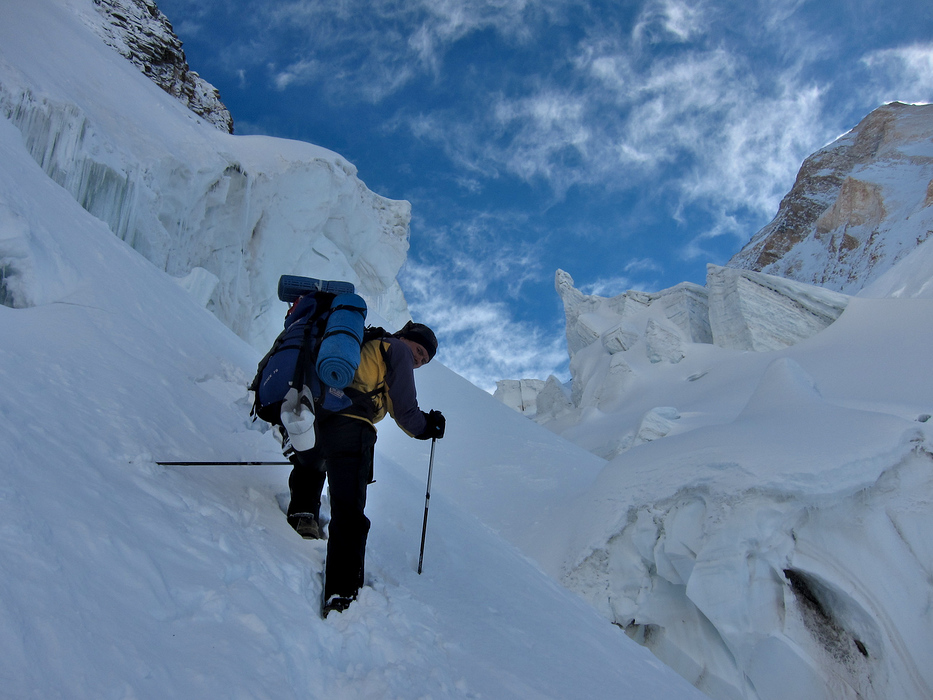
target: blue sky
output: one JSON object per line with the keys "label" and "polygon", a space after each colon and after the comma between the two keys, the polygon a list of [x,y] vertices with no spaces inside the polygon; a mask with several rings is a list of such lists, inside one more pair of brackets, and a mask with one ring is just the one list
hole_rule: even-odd
{"label": "blue sky", "polygon": [[501,378],[568,378],[563,310],[553,286],[555,270],[566,269],[583,291],[610,296],[632,288],[656,292],[685,280],[704,284],[706,263],[723,264],[773,217],[805,157],[849,129],[873,109],[886,101],[933,102],[933,4],[928,0],[702,0],[158,0],[181,39],[191,66],[219,89],[240,134],[265,134],[308,141],[341,153],[358,167],[360,177],[375,193],[412,202],[411,251],[400,279],[415,318],[433,325],[441,340],[440,360],[487,390]]}

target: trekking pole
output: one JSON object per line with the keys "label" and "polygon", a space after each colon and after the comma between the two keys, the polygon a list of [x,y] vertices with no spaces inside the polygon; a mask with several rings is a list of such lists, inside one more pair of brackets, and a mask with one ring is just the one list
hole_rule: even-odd
{"label": "trekking pole", "polygon": [[286,461],[159,461],[155,463],[160,466],[272,466],[291,465],[291,463]]}
{"label": "trekking pole", "polygon": [[420,576],[422,572],[422,567],[428,516],[433,467],[434,455],[436,442],[436,438],[432,438],[426,493],[422,535],[421,540],[421,547],[417,572]]}

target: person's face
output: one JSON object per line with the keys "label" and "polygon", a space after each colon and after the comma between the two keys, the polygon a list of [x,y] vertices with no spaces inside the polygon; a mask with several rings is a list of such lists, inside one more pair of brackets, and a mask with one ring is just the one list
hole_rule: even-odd
{"label": "person's face", "polygon": [[403,342],[411,349],[414,359],[414,367],[418,368],[426,364],[430,361],[430,357],[426,349],[420,344],[406,338],[402,338]]}

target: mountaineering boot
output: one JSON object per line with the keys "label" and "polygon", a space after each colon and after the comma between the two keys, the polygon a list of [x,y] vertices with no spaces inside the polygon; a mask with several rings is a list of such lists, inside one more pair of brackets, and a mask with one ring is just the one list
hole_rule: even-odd
{"label": "mountaineering boot", "polygon": [[317,518],[312,513],[301,513],[288,516],[288,522],[296,531],[300,535],[305,539],[310,539],[315,540],[324,538]]}
{"label": "mountaineering boot", "polygon": [[331,611],[344,612],[355,599],[355,596],[351,597],[332,595],[326,601],[322,609],[322,617],[326,618]]}

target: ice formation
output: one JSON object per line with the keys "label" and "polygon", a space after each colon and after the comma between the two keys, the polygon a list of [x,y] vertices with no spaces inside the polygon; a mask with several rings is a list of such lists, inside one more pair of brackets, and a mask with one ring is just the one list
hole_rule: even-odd
{"label": "ice formation", "polygon": [[767,351],[789,346],[814,335],[835,321],[846,307],[848,296],[818,287],[804,284],[771,275],[708,265],[707,286],[709,293],[709,317],[714,345],[741,350]]}
{"label": "ice formation", "polygon": [[[608,410],[624,397],[625,390],[640,371],[634,368],[647,359],[650,364],[678,364],[696,345],[710,345],[737,350],[760,352],[791,346],[818,333],[835,321],[846,307],[848,296],[811,285],[761,273],[709,265],[705,288],[687,282],[655,294],[631,291],[609,298],[583,294],[574,287],[571,275],[558,270],[555,284],[565,306],[567,343],[571,361],[571,399],[579,418],[590,406]],[[518,384],[503,381],[496,397],[516,409],[537,404],[535,393],[545,390],[545,382],[518,379]],[[555,417],[552,410],[530,413],[542,424]],[[521,387],[521,392],[505,388]]]}
{"label": "ice formation", "polygon": [[[128,61],[112,61],[112,50],[102,44],[89,50],[89,62],[76,63],[49,50],[43,60],[5,73],[0,88],[0,113],[20,131],[30,153],[52,179],[67,190],[89,212],[108,225],[114,234],[173,277],[184,278],[200,268],[218,280],[205,306],[257,349],[268,345],[278,332],[284,307],[275,297],[278,275],[291,274],[352,281],[373,310],[398,327],[408,319],[407,303],[395,278],[407,256],[410,204],[373,194],[357,176],[356,168],[336,153],[309,144],[262,137],[234,137],[205,124],[178,101],[149,82],[129,79],[126,74],[136,70]],[[25,246],[14,237],[2,241],[5,304],[24,306],[37,303],[15,279],[35,264],[14,253]],[[88,95],[83,89],[84,76],[68,77],[68,71],[91,71],[91,75],[112,75],[125,94]],[[104,22],[98,11],[75,6],[85,22]]]}
{"label": "ice formation", "polygon": [[556,286],[565,304],[572,382],[566,387],[551,377],[538,395],[534,420],[608,462],[592,486],[561,507],[573,515],[561,579],[708,696],[733,700],[927,698],[933,696],[930,549],[924,534],[933,524],[929,327],[933,321],[932,244],[927,240],[880,275],[856,297],[756,271],[709,266],[706,286],[682,285],[657,293],[631,292],[609,299],[581,294],[565,272],[557,273]]}
{"label": "ice formation", "polygon": [[[798,698],[927,698],[932,684],[929,615],[924,611],[930,558],[923,531],[929,522],[928,496],[916,493],[927,486],[933,459],[918,423],[882,412],[844,408],[825,400],[813,378],[788,357],[772,360],[745,406],[731,423],[652,442],[652,451],[633,450],[611,461],[585,502],[593,516],[577,543],[580,558],[567,570],[565,581],[603,610],[606,615],[713,698]],[[653,409],[639,429],[656,431],[657,418],[675,413]]]}
{"label": "ice formation", "polygon": [[497,382],[497,386],[494,396],[502,402],[515,407],[521,413],[528,416],[534,416],[537,411],[537,397],[547,384],[544,380],[525,379],[521,380],[502,380]]}

